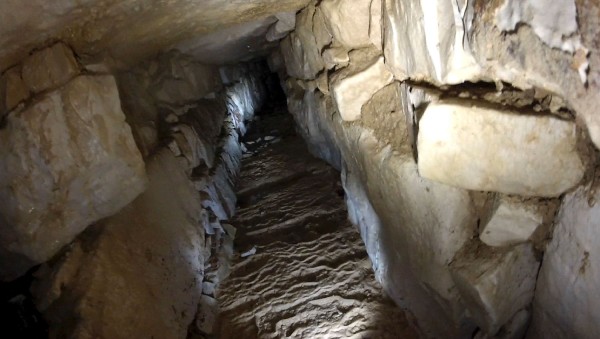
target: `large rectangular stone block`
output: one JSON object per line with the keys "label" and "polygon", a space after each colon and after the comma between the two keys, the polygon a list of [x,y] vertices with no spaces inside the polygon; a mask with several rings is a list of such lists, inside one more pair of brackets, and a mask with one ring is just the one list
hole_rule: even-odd
{"label": "large rectangular stone block", "polygon": [[47,94],[30,107],[8,116],[6,127],[0,131],[0,221],[2,228],[0,235],[0,245],[5,253],[0,256],[0,278],[5,279],[13,278],[26,271],[29,267],[47,260],[91,223],[115,213],[135,198],[146,186],[144,163],[133,139],[130,127],[126,124],[114,78],[110,76],[79,76],[60,89]]}
{"label": "large rectangular stone block", "polygon": [[472,190],[491,191],[528,196],[556,197],[580,182],[585,170],[585,166],[576,149],[576,127],[574,122],[562,120],[550,116],[522,114],[518,112],[497,110],[466,101],[448,101],[429,104],[419,123],[418,146],[418,162],[420,175],[426,178],[450,185]]}

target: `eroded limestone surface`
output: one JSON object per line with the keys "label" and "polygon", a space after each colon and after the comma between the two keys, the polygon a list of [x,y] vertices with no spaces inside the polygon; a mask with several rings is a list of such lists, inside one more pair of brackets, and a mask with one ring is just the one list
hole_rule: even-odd
{"label": "eroded limestone surface", "polygon": [[35,103],[21,111],[9,114],[6,128],[0,131],[2,165],[0,195],[3,232],[0,239],[4,254],[2,258],[2,279],[14,278],[32,266],[47,260],[93,222],[116,213],[144,190],[146,182],[144,164],[132,138],[130,127],[125,122],[114,77],[108,76],[79,76],[61,88],[44,95]]}
{"label": "eroded limestone surface", "polygon": [[474,103],[458,101],[431,103],[426,109],[419,123],[418,145],[419,173],[423,177],[450,185],[478,191],[491,191],[528,196],[555,197],[576,185],[582,179],[585,169],[576,147],[576,131],[574,123],[557,119],[550,116],[537,116],[521,114],[507,110],[501,111],[480,106]]}
{"label": "eroded limestone surface", "polygon": [[[244,159],[238,188],[239,208],[238,214],[231,222],[236,228],[236,257],[230,274],[215,293],[219,304],[219,319],[213,335],[221,338],[341,337],[350,338],[416,338],[417,334],[411,327],[402,311],[384,296],[380,286],[376,283],[371,266],[358,233],[347,221],[337,172],[322,162],[310,156],[299,138],[290,134],[290,117],[280,116],[263,117],[246,138],[249,156]],[[259,134],[261,129],[270,135]]]}

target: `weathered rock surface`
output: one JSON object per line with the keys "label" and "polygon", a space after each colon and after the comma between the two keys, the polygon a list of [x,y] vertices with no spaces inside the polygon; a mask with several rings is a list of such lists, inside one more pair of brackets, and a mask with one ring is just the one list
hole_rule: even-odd
{"label": "weathered rock surface", "polygon": [[151,86],[152,94],[159,102],[172,105],[184,105],[195,101],[211,93],[219,91],[222,87],[220,76],[216,67],[202,64],[194,61],[191,57],[174,52],[164,55],[154,76],[155,81]]}
{"label": "weathered rock surface", "polygon": [[192,322],[201,295],[204,259],[201,253],[204,246],[204,233],[200,218],[201,206],[198,194],[187,177],[185,165],[172,155],[169,150],[164,149],[150,159],[148,166],[149,184],[147,190],[119,213],[93,226],[85,236],[74,243],[69,252],[61,259],[44,267],[37,275],[39,281],[33,289],[38,307],[44,314],[50,325],[50,337],[57,338],[68,337],[97,338],[136,337],[181,338],[186,337],[188,324]]}
{"label": "weathered rock surface", "polygon": [[23,101],[29,98],[30,93],[21,76],[21,66],[15,66],[4,73],[0,78],[0,116],[3,116]]}
{"label": "weathered rock surface", "polygon": [[584,173],[585,168],[576,148],[576,132],[574,123],[547,116],[524,115],[517,112],[501,111],[468,102],[438,102],[429,105],[419,123],[418,150],[420,176],[450,185],[472,190],[491,191],[528,196],[555,197],[579,183]]}
{"label": "weathered rock surface", "polygon": [[2,232],[0,242],[3,249],[1,275],[3,279],[14,278],[32,266],[47,260],[91,223],[115,213],[135,198],[145,187],[144,164],[133,140],[129,126],[125,123],[114,78],[110,76],[79,76],[60,89],[49,93],[24,110],[8,115],[6,128],[0,130],[2,169],[0,173],[0,189]]}
{"label": "weathered rock surface", "polygon": [[79,66],[70,48],[62,43],[57,43],[52,46],[36,52],[23,61],[22,72],[22,76],[25,83],[30,90],[35,93],[58,87],[62,85],[79,73]]}
{"label": "weathered rock surface", "polygon": [[385,1],[383,18],[385,35],[384,40],[386,62],[398,80],[412,79],[417,80],[423,80],[435,83],[458,83],[468,80],[476,80],[480,75],[480,68],[470,51],[469,40],[465,38],[466,30],[471,24],[473,12],[472,3],[467,1],[455,1],[437,0],[432,2],[392,0]]}
{"label": "weathered rock surface", "polygon": [[528,338],[542,338],[546,337],[559,338],[596,338],[600,336],[600,304],[597,299],[600,292],[600,248],[598,244],[600,233],[599,222],[600,218],[599,193],[591,187],[582,187],[565,197],[557,218],[553,237],[545,254],[536,289],[532,325],[528,334]]}
{"label": "weathered rock surface", "polygon": [[289,75],[301,79],[314,79],[317,75],[324,67],[320,48],[317,43],[313,34],[313,18],[315,14],[315,9],[314,5],[310,5],[298,14],[296,19],[297,23],[296,30],[283,40],[281,46],[282,55],[285,61],[287,71]]}
{"label": "weathered rock surface", "polygon": [[[377,12],[375,7],[372,15],[372,0],[367,0],[346,1],[342,0],[326,0],[321,2],[320,6],[325,22],[335,41],[350,49],[366,47],[373,43],[370,33],[371,20],[374,27],[379,23],[380,18],[376,17]],[[377,34],[373,28],[373,37]],[[373,4],[376,7],[377,0]]]}
{"label": "weathered rock surface", "polygon": [[276,23],[271,26],[267,32],[266,37],[267,41],[274,41],[279,40],[285,37],[287,33],[291,31],[295,28],[296,20],[296,12],[284,12],[274,15],[278,19]]}
{"label": "weathered rock surface", "polygon": [[521,202],[516,199],[512,199],[505,197],[498,197],[495,201],[489,219],[480,232],[480,237],[481,241],[490,246],[503,246],[512,245],[527,241],[543,222],[543,217],[539,201],[535,201]]}
{"label": "weathered rock surface", "polygon": [[344,121],[354,121],[360,119],[361,111],[364,104],[379,90],[393,81],[393,76],[387,69],[384,63],[383,57],[379,57],[365,68],[355,73],[345,76],[339,76],[333,79],[331,86],[332,95],[335,100],[338,110],[341,116]]}
{"label": "weathered rock surface", "polygon": [[[49,3],[43,0],[28,3],[8,2],[0,2],[0,71],[25,57],[29,51],[42,45],[48,41],[61,40],[72,46],[77,54],[86,58],[85,63],[106,58],[113,61],[115,66],[124,67],[134,64],[145,58],[183,42],[187,45],[192,45],[209,33],[225,29],[236,24],[259,21],[282,12],[299,10],[307,4],[308,0],[251,0],[240,4],[222,0],[207,2],[190,2],[186,0],[177,0],[161,3],[149,3],[144,0],[135,0],[124,3],[118,3],[93,0],[82,2],[73,2],[69,0],[60,0]],[[244,39],[246,32],[242,31],[229,36],[230,40]],[[197,54],[200,58],[203,54],[200,49]]]}
{"label": "weathered rock surface", "polygon": [[344,67],[348,65],[349,61],[348,51],[344,48],[338,47],[334,47],[332,48],[328,48],[323,51],[322,55],[325,65],[327,69],[331,69],[335,67]]}
{"label": "weathered rock surface", "polygon": [[535,257],[531,244],[524,244],[501,250],[489,248],[484,245],[469,244],[458,253],[450,266],[454,280],[471,318],[475,320],[478,326],[491,335],[496,334],[502,325],[508,322],[518,311],[531,303],[534,293],[537,274],[540,263]]}

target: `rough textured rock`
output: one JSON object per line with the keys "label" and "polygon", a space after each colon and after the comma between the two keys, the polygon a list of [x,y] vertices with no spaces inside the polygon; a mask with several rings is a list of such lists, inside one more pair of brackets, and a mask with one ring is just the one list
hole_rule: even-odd
{"label": "rough textured rock", "polygon": [[62,43],[57,43],[52,46],[36,52],[23,61],[22,72],[22,76],[25,83],[32,92],[37,93],[46,90],[58,87],[62,85],[79,73],[79,66],[70,48]]}
{"label": "rough textured rock", "polygon": [[507,0],[497,9],[495,18],[496,22],[496,26],[504,31],[514,31],[517,25],[521,23],[526,24],[532,27],[536,35],[545,43],[551,47],[561,49],[573,53],[576,49],[581,48],[580,36],[577,33],[578,29],[577,20],[577,11],[574,0],[547,1],[543,0],[533,0],[519,1]]}
{"label": "rough textured rock", "polygon": [[163,149],[149,161],[148,168],[149,182],[148,189],[131,204],[115,215],[93,226],[85,237],[78,240],[63,258],[45,267],[36,274],[39,281],[33,289],[37,304],[50,324],[50,338],[70,337],[97,338],[132,337],[181,338],[186,336],[188,326],[194,316],[201,294],[204,259],[201,253],[204,243],[204,233],[200,218],[201,206],[198,195],[185,173],[185,165],[172,155],[169,150]]}
{"label": "rough textured rock", "polygon": [[158,145],[158,139],[159,113],[154,99],[147,87],[151,81],[151,77],[148,73],[146,68],[139,66],[137,68],[126,72],[117,74],[116,79],[121,100],[121,105],[126,117],[126,121],[131,127],[134,139],[140,151],[145,158],[151,154]]}
{"label": "rough textured rock", "polygon": [[435,83],[458,83],[468,80],[476,80],[480,75],[480,67],[470,53],[469,40],[465,39],[467,28],[471,25],[473,5],[471,1],[458,1],[436,0],[432,2],[418,1],[386,0],[384,9],[384,47],[386,62],[398,80],[408,79],[429,81]]}
{"label": "rough textured rock", "polygon": [[4,73],[0,78],[0,116],[3,116],[23,101],[29,98],[30,93],[21,76],[21,67],[15,66]]}
{"label": "rough textured rock", "polygon": [[325,65],[327,69],[331,69],[335,67],[344,67],[348,65],[349,61],[348,51],[346,49],[339,47],[332,48],[328,48],[323,51],[322,55]]}
{"label": "rough textured rock", "polygon": [[199,63],[189,56],[181,54],[177,52],[173,52],[164,55],[159,61],[157,73],[154,77],[155,81],[151,86],[152,94],[159,102],[172,105],[184,105],[195,101],[211,93],[219,91],[222,87],[222,83],[217,68]]}
{"label": "rough textured rock", "polygon": [[352,74],[344,76],[338,76],[332,80],[331,90],[342,119],[346,121],[354,121],[360,119],[361,111],[364,104],[379,90],[388,84],[393,81],[393,75],[389,72],[384,64],[383,57],[379,57],[373,62],[364,68]]}
{"label": "rough textured rock", "polygon": [[530,304],[534,294],[536,278],[540,262],[535,257],[531,244],[518,245],[512,248],[500,250],[488,248],[483,245],[475,245],[469,244],[456,255],[451,265],[452,275],[462,298],[469,312],[469,316],[474,319],[478,326],[492,336],[521,309]]}
{"label": "rough textured rock", "polygon": [[423,177],[450,185],[473,190],[490,191],[529,196],[539,196],[552,197],[557,196],[579,183],[583,176],[585,168],[576,148],[576,131],[574,123],[547,116],[524,115],[517,112],[503,111],[476,105],[475,103],[454,101],[429,104],[419,123],[418,147],[419,161],[419,173]]}
{"label": "rough textured rock", "polygon": [[278,19],[276,23],[271,26],[267,32],[266,37],[267,41],[274,41],[279,40],[285,37],[287,33],[291,31],[295,28],[296,20],[296,12],[285,12],[276,14],[275,17]]}
{"label": "rough textured rock", "polygon": [[1,245],[5,252],[2,256],[2,279],[14,278],[32,266],[47,260],[91,223],[115,213],[131,201],[144,189],[145,179],[144,164],[133,140],[129,126],[125,123],[114,78],[110,76],[79,76],[60,89],[49,93],[24,110],[8,115],[6,128],[0,131],[2,168],[0,172],[0,198],[2,202],[1,217],[4,231],[1,236]]}
{"label": "rough textured rock", "polygon": [[536,289],[532,325],[528,334],[529,338],[551,337],[556,338],[596,338],[600,336],[600,303],[597,302],[600,288],[600,248],[597,243],[600,236],[598,223],[600,219],[599,192],[593,187],[582,187],[566,196],[560,209],[552,239],[545,254]]}
{"label": "rough textured rock", "polygon": [[[321,2],[320,7],[326,24],[336,42],[343,45],[349,49],[366,47],[373,43],[370,34],[370,24],[372,19],[375,25],[380,20],[374,15],[378,12],[374,10],[373,19],[371,13],[372,0],[358,0],[354,1],[334,0],[326,0]],[[372,33],[376,36],[376,31]]]}
{"label": "rough textured rock", "polygon": [[543,217],[539,201],[533,200],[534,201],[523,202],[505,197],[498,197],[495,201],[490,213],[491,215],[480,232],[480,237],[481,241],[490,246],[503,246],[512,245],[527,241],[543,222]]}
{"label": "rough textured rock", "polygon": [[[0,47],[0,71],[4,69],[26,56],[29,51],[53,39],[61,40],[72,46],[77,54],[86,58],[85,63],[105,59],[120,67],[134,64],[142,59],[185,41],[187,45],[193,45],[197,39],[201,40],[207,34],[237,24],[260,20],[279,13],[298,10],[307,4],[308,0],[256,0],[246,1],[242,4],[221,0],[206,2],[190,2],[186,0],[175,0],[157,3],[149,3],[144,0],[134,0],[126,3],[111,1],[90,0],[83,2],[74,2],[70,0],[60,0],[50,3],[43,0],[36,0],[27,4],[16,2],[0,2]],[[234,40],[245,35],[243,31],[229,37]],[[204,54],[198,51],[199,57]]]}
{"label": "rough textured rock", "polygon": [[313,34],[313,19],[315,12],[315,7],[311,4],[297,15],[297,20],[296,30],[283,40],[281,47],[281,51],[285,62],[288,75],[298,78],[307,80],[316,78],[317,74],[325,67],[321,56],[321,52]]}
{"label": "rough textured rock", "polygon": [[301,97],[302,103],[296,107],[291,107],[296,121],[299,126],[299,132],[305,139],[307,143],[309,151],[316,156],[325,160],[335,168],[341,168],[341,157],[339,149],[336,145],[332,137],[332,133],[328,126],[320,123],[321,115],[326,113],[326,102],[327,98],[314,91],[307,91],[298,93]]}

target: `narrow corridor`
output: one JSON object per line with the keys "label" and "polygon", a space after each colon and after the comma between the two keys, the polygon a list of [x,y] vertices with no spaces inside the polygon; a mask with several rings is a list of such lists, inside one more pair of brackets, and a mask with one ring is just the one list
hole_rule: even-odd
{"label": "narrow corridor", "polygon": [[268,115],[262,115],[243,140],[247,149],[238,185],[238,211],[231,224],[237,228],[235,243],[236,254],[230,275],[222,283],[216,294],[220,310],[216,331],[218,338],[413,338],[417,336],[401,310],[387,298],[374,278],[373,272],[358,231],[348,222],[339,175],[337,171],[309,154],[302,139],[294,134],[292,117],[280,108]]}

